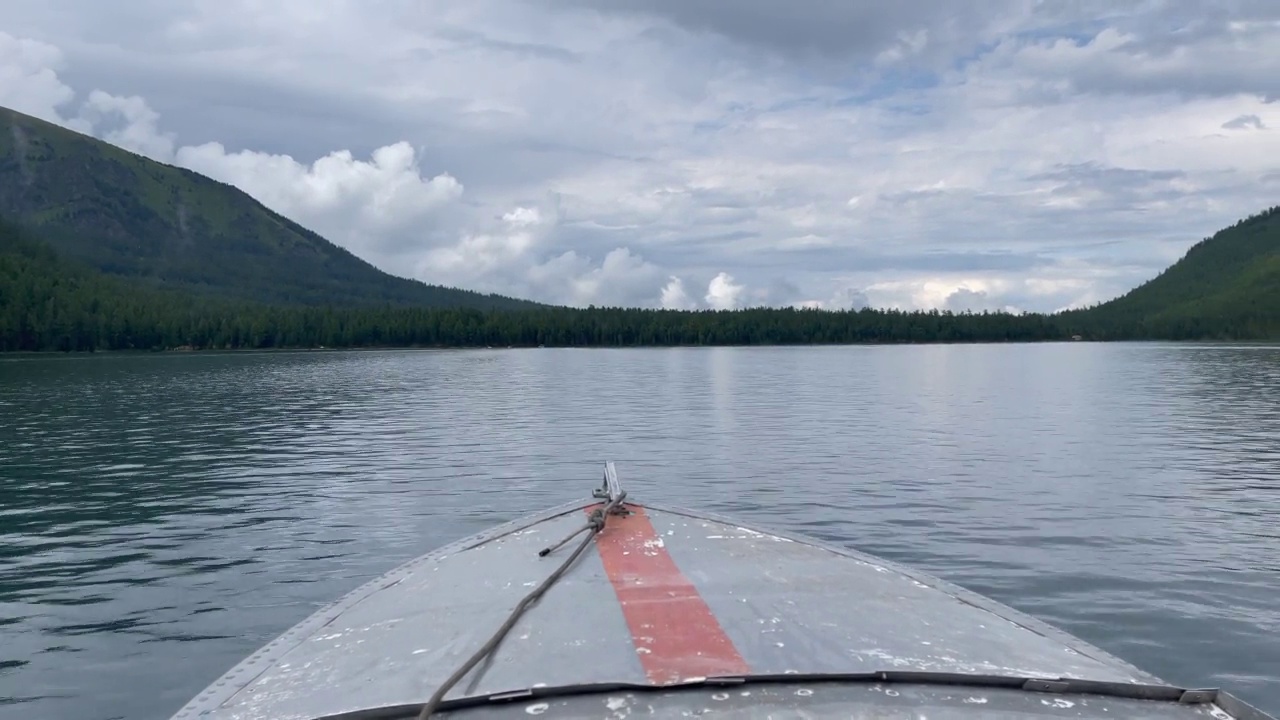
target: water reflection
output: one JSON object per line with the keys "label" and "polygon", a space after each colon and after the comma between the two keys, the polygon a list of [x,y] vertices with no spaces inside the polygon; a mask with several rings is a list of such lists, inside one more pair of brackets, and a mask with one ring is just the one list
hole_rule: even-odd
{"label": "water reflection", "polygon": [[1062,626],[1175,682],[1228,685],[1268,709],[1280,709],[1278,534],[1267,518],[1279,510],[1280,350],[1229,347],[1066,344],[1062,345],[634,350],[435,351],[113,356],[0,360],[0,716],[80,719],[88,703],[104,717],[163,718],[235,661],[332,598],[405,559],[497,522],[579,495],[595,482],[601,461],[614,458],[634,495],[732,513],[876,552],[955,580]]}

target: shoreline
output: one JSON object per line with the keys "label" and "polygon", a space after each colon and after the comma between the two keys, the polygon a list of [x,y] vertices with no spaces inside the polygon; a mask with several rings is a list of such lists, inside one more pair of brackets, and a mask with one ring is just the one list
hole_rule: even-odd
{"label": "shoreline", "polygon": [[1280,348],[1280,339],[1191,339],[1128,338],[1120,339],[965,340],[922,340],[842,342],[742,343],[668,344],[642,344],[624,345],[602,344],[489,346],[485,345],[426,345],[304,346],[257,348],[211,348],[179,347],[154,349],[36,350],[0,351],[0,359],[42,358],[51,356],[86,357],[100,355],[120,356],[143,355],[183,356],[190,355],[355,352],[379,352],[403,350],[433,351],[488,350],[495,351],[552,349],[607,350],[747,348],[941,346],[1003,345],[1156,344],[1233,346],[1257,346],[1261,348]]}

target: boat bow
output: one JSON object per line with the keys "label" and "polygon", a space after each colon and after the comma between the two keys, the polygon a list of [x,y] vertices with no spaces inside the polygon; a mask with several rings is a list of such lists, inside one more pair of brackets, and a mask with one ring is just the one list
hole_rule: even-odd
{"label": "boat bow", "polygon": [[1074,717],[1212,717],[1261,719],[1269,716],[1216,689],[1180,689],[1070,635],[984,597],[881,559],[799,535],[754,528],[725,517],[628,500],[610,462],[602,485],[589,500],[563,505],[447,546],[395,569],[318,612],[237,666],[174,716],[174,720],[213,718],[297,720],[420,716],[449,713],[555,712],[560,717],[598,717],[614,703],[750,717],[786,711],[849,717],[849,708],[883,709],[912,702],[933,717],[980,717],[1000,706],[1007,717],[1073,707]]}

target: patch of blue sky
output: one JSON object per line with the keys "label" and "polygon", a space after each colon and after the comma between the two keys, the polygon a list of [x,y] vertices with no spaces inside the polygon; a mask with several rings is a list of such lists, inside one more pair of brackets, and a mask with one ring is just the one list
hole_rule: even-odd
{"label": "patch of blue sky", "polygon": [[837,99],[833,104],[837,106],[861,105],[884,100],[907,93],[930,90],[939,86],[942,81],[941,75],[934,71],[915,69],[905,69],[885,72],[880,74],[860,89]]}
{"label": "patch of blue sky", "polygon": [[1105,21],[1083,20],[1066,23],[1056,23],[1027,29],[1012,33],[994,41],[977,44],[968,52],[956,56],[950,64],[950,70],[961,73],[970,65],[996,50],[1000,45],[1012,43],[1018,45],[1038,44],[1063,40],[1071,41],[1077,47],[1088,46],[1107,25]]}

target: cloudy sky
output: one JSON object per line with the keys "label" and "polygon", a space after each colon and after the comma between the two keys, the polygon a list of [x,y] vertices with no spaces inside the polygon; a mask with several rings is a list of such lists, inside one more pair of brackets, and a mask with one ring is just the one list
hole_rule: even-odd
{"label": "cloudy sky", "polygon": [[65,124],[144,154],[224,180],[390,272],[434,282],[563,303],[690,307],[781,305],[1055,309],[1108,299],[1157,273],[1201,238],[1280,199],[1280,1],[1054,2],[1035,0],[453,0],[5,0],[0,6],[0,104]]}

